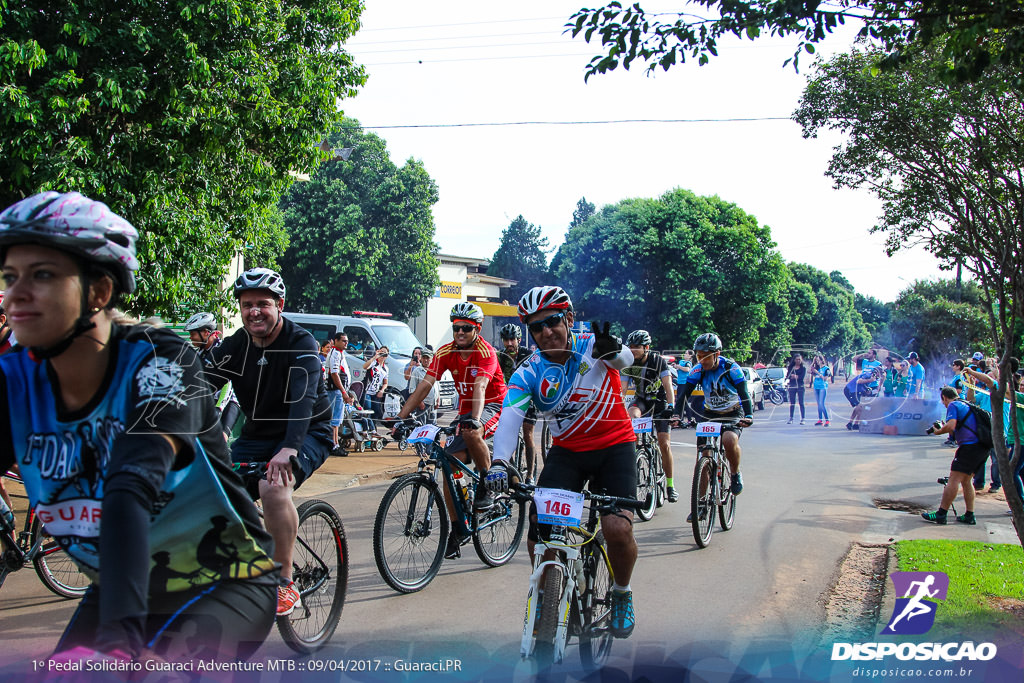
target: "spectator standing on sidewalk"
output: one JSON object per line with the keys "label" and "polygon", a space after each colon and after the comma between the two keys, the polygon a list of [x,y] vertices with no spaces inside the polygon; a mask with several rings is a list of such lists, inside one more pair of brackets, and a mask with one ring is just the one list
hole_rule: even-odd
{"label": "spectator standing on sidewalk", "polygon": [[822,355],[816,355],[811,367],[812,385],[815,392],[816,401],[818,412],[818,419],[814,426],[829,426],[830,422],[830,416],[826,404],[827,389],[829,380],[835,381],[830,366]]}
{"label": "spectator standing on sidewalk", "polygon": [[[407,382],[411,379],[413,371],[422,364],[422,347],[417,346],[413,349],[410,360],[405,367],[403,373],[404,378]],[[403,397],[407,399],[411,394],[412,388],[407,385],[405,390],[402,391]]]}
{"label": "spectator standing on sidewalk", "polygon": [[348,371],[343,357],[343,353],[338,347],[338,339],[343,338],[347,344],[347,337],[343,332],[338,332],[330,339],[326,363],[328,375],[326,384],[328,400],[331,406],[332,414],[331,422],[333,442],[332,455],[343,456],[348,454],[340,447],[339,436],[339,430],[344,414],[345,404],[349,402],[347,393],[348,385]]}
{"label": "spectator standing on sidewalk", "polygon": [[938,509],[932,512],[922,513],[922,517],[927,521],[942,525],[947,524],[947,512],[957,496],[958,490],[962,488],[965,502],[965,513],[956,517],[957,522],[972,525],[976,524],[974,512],[975,500],[975,490],[971,483],[971,478],[974,472],[983,466],[988,456],[989,448],[978,442],[976,420],[968,405],[964,402],[958,399],[956,390],[951,387],[943,387],[940,393],[940,398],[947,411],[945,424],[931,433],[938,434],[954,433],[959,445],[951,462],[949,479],[944,488]]}
{"label": "spectator standing on sidewalk", "polygon": [[[967,394],[967,399],[972,400],[983,409],[992,412],[991,393],[998,385],[998,366],[992,359],[984,365],[991,370],[988,374],[965,367],[965,377],[969,378],[971,382],[968,387]],[[990,493],[1001,489],[1001,479],[993,449],[989,451],[991,482]],[[1006,393],[1003,404],[1004,435],[1010,432],[1010,392]],[[975,490],[982,491],[985,485],[985,469],[983,464],[974,475],[973,481]],[[1011,357],[1011,369],[1015,373],[1019,366],[1019,360]]]}
{"label": "spectator standing on sidewalk", "polygon": [[787,424],[792,424],[797,400],[799,398],[800,416],[800,424],[803,425],[805,421],[804,385],[807,369],[803,362],[802,355],[798,353],[793,356],[787,368],[788,387],[790,407],[790,416]]}
{"label": "spectator standing on sidewalk", "polygon": [[[437,384],[431,386],[430,390],[418,406],[415,406],[410,416],[427,424],[434,423],[436,419],[435,408],[437,397]],[[433,357],[433,350],[423,349],[417,365],[412,370],[409,377],[408,391],[410,396],[425,377]]]}
{"label": "spectator standing on sidewalk", "polygon": [[379,420],[383,419],[383,403],[386,389],[388,385],[389,371],[387,364],[387,359],[389,355],[389,347],[383,345],[363,363],[363,368],[367,373],[367,377],[364,395],[368,409],[372,410],[374,419]]}
{"label": "spectator standing on sidewalk", "polygon": [[923,398],[923,390],[925,375],[925,369],[920,362],[917,352],[911,352],[908,356],[909,367],[908,374],[909,379],[908,386],[908,398]]}

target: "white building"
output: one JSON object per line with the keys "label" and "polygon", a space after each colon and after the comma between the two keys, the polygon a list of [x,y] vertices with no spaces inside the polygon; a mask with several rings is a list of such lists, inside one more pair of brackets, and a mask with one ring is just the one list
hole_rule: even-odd
{"label": "white building", "polygon": [[500,300],[500,288],[515,286],[515,281],[486,274],[487,259],[463,257],[446,254],[438,254],[440,263],[438,272],[441,283],[432,296],[425,301],[420,313],[408,322],[414,334],[421,340],[435,349],[452,340],[451,323],[449,317],[451,308],[460,301],[470,301],[477,304],[483,310],[485,317],[481,335],[492,344],[499,344],[498,333],[499,328],[510,321],[519,324],[517,305]]}

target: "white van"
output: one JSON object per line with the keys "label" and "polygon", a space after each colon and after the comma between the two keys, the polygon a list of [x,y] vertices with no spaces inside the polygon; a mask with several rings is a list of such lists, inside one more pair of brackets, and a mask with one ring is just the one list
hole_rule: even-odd
{"label": "white van", "polygon": [[[406,388],[408,383],[404,376],[404,370],[410,359],[414,348],[424,346],[405,323],[377,316],[348,316],[325,314],[308,314],[285,311],[283,315],[310,332],[320,345],[337,332],[344,332],[348,337],[347,359],[352,382],[362,382],[365,374],[362,364],[380,346],[388,346],[390,353],[387,361],[389,373],[389,394],[398,394]],[[454,385],[450,382],[439,382],[438,409],[453,408],[455,399]],[[385,401],[385,414],[398,412],[393,401]]]}

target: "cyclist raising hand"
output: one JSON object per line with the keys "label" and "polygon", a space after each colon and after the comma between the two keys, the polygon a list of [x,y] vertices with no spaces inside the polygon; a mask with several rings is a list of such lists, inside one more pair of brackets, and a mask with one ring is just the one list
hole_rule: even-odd
{"label": "cyclist raising hand", "polygon": [[[636,498],[635,436],[621,396],[620,371],[633,363],[633,354],[608,332],[608,322],[602,328],[593,323],[593,334],[576,334],[570,330],[574,320],[571,299],[561,287],[548,286],[531,288],[519,301],[519,313],[539,351],[513,373],[494,440],[494,463],[485,480],[494,491],[507,489],[507,468],[518,442],[518,434],[531,406],[550,421],[553,445],[538,479],[538,486],[580,492],[589,479],[592,491],[618,497]],[[615,637],[629,637],[635,625],[630,579],[638,552],[632,529],[632,512],[623,511],[601,517],[614,577],[611,629]],[[548,530],[547,525],[537,525],[536,509],[532,509],[528,545],[532,559],[534,545]]]}
{"label": "cyclist raising hand", "polygon": [[[135,288],[137,230],[105,205],[75,193],[46,192],[24,199],[0,213],[0,250],[6,294],[4,302],[21,346],[0,358],[0,472],[17,460],[29,499],[45,527],[93,582],[60,640],[56,660],[207,657],[246,658],[260,645],[272,626],[278,570],[268,556],[270,543],[253,505],[228,465],[227,448],[197,353],[172,332],[145,325],[128,326],[114,323],[114,304]],[[200,540],[211,527],[238,552],[216,572],[200,572]]]}

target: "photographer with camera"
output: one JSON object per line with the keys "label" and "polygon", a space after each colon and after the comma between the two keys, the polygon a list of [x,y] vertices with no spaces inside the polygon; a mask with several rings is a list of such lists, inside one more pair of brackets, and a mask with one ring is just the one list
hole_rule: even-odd
{"label": "photographer with camera", "polygon": [[991,444],[980,443],[977,419],[971,407],[965,402],[959,399],[956,389],[946,386],[941,390],[940,397],[947,411],[945,424],[937,421],[925,432],[929,434],[954,434],[958,447],[951,462],[949,479],[944,488],[938,509],[932,512],[922,513],[922,517],[927,521],[943,525],[947,524],[947,512],[957,495],[958,489],[962,488],[966,510],[964,514],[956,516],[956,521],[970,525],[976,524],[974,511],[975,501],[975,491],[971,480],[974,474],[984,463],[987,458]]}

